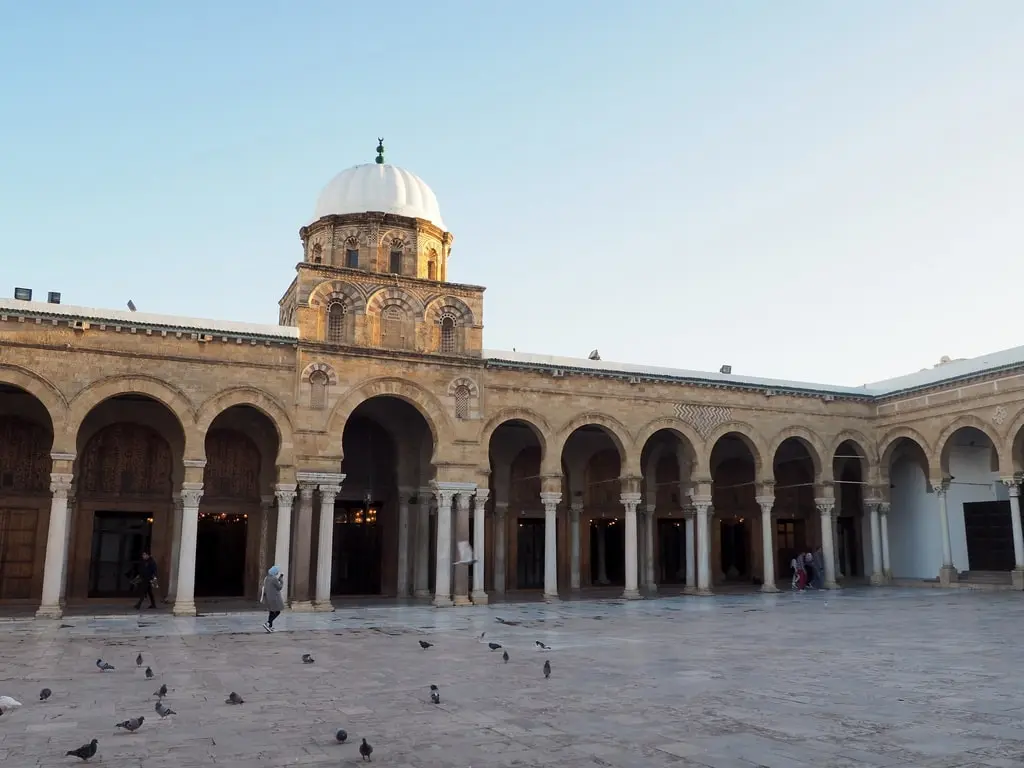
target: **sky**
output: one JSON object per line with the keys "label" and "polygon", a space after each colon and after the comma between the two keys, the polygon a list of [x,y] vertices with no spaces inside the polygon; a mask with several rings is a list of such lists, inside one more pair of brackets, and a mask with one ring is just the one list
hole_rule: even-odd
{"label": "sky", "polygon": [[15,285],[62,292],[64,304],[122,309],[131,298],[141,311],[272,324],[301,254],[298,229],[309,222],[319,190],[339,171],[373,160],[377,136],[385,137],[388,161],[414,172],[432,186],[455,241],[448,279],[485,286],[485,347],[583,358],[596,347],[603,359],[708,371],[730,363],[735,374],[856,385],[931,367],[944,355],[963,358],[1024,344],[1021,304],[1024,258],[1024,4],[1016,0],[789,0],[772,3],[732,0],[377,3],[162,0],[77,3],[40,0],[0,5],[0,270],[0,296],[12,296]]}

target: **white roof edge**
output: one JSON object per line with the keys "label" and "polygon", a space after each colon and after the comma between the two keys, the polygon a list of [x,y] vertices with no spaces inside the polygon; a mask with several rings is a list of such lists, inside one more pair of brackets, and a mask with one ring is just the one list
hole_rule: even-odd
{"label": "white roof edge", "polygon": [[208,331],[247,336],[272,337],[299,340],[299,331],[297,327],[195,318],[122,310],[102,309],[44,302],[0,299],[0,311],[5,311],[64,317],[129,325],[145,325],[196,331]]}
{"label": "white roof edge", "polygon": [[1015,366],[1024,366],[1024,346],[1012,348],[985,354],[974,358],[955,360],[916,372],[872,383],[865,385],[869,390],[873,390],[878,397],[903,391],[942,384],[942,383],[977,375],[990,371]]}

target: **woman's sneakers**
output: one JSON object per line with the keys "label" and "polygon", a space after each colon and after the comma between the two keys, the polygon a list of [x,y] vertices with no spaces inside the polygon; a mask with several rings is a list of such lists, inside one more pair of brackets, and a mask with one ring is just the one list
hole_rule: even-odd
{"label": "woman's sneakers", "polygon": [[269,623],[265,622],[263,626],[267,633],[271,633],[274,631],[273,628]]}

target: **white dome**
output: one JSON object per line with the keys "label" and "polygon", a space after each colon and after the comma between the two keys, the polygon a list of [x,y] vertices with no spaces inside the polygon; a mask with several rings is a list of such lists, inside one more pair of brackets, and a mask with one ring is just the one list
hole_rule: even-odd
{"label": "white dome", "polygon": [[373,212],[381,212],[428,220],[442,230],[447,231],[442,220],[436,196],[427,184],[415,174],[393,165],[370,163],[350,168],[338,174],[325,186],[317,201],[313,221],[331,215]]}

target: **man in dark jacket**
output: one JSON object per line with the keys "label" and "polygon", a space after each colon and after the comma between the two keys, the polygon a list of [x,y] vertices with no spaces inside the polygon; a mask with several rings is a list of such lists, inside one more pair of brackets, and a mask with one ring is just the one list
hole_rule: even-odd
{"label": "man in dark jacket", "polygon": [[149,607],[153,609],[157,608],[154,593],[154,588],[157,584],[157,569],[155,561],[148,552],[142,552],[141,556],[141,560],[138,567],[138,576],[140,580],[139,589],[139,598],[135,608],[140,611],[144,599],[148,597],[150,603]]}

